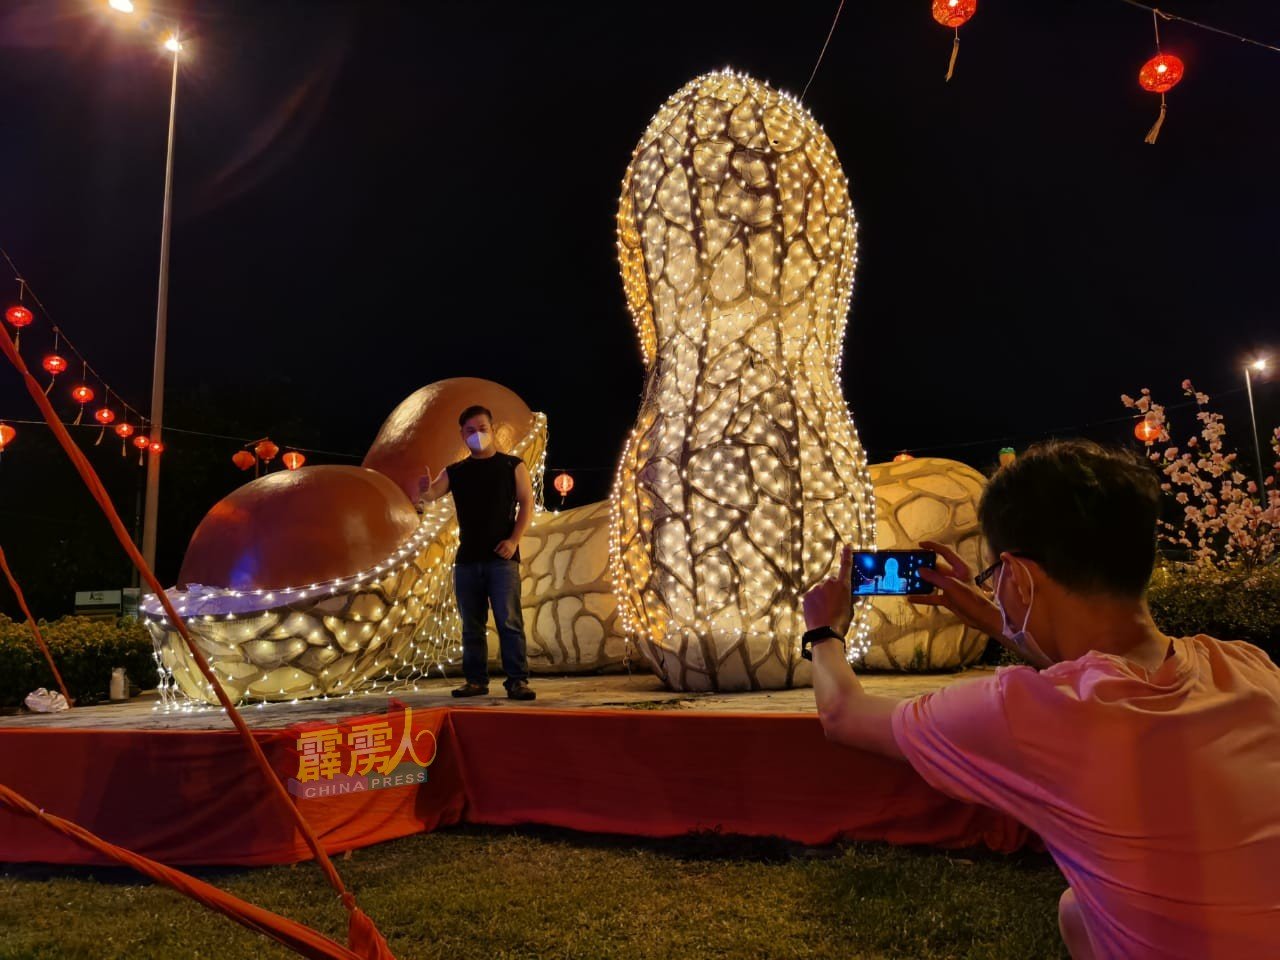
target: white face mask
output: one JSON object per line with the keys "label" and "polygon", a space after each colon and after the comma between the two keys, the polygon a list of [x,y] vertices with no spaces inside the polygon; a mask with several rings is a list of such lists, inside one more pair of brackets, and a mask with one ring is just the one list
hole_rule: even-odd
{"label": "white face mask", "polygon": [[482,453],[488,448],[491,442],[491,435],[487,432],[475,432],[464,438],[467,445],[474,453]]}
{"label": "white face mask", "polygon": [[1000,588],[1004,570],[1003,565],[997,577],[994,595],[994,601],[1001,614],[1003,636],[1018,652],[1021,657],[1032,665],[1042,669],[1052,665],[1055,661],[1048,656],[1037,644],[1027,629],[1034,600],[1034,579],[1031,580],[1031,595],[1022,626],[1019,630],[1014,631],[1000,599]]}

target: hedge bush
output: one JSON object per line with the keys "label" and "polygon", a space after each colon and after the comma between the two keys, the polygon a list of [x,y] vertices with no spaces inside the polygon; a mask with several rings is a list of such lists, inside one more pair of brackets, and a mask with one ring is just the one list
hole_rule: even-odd
{"label": "hedge bush", "polygon": [[1163,565],[1156,570],[1148,595],[1153,617],[1164,632],[1176,636],[1204,633],[1222,640],[1245,640],[1265,650],[1274,662],[1280,663],[1280,565],[1274,563],[1251,571],[1236,568],[1225,570],[1196,568],[1174,565]]}
{"label": "hedge bush", "polygon": [[[115,622],[68,616],[50,623],[40,622],[40,629],[71,695],[80,706],[107,700],[112,668],[124,667],[131,684],[144,688],[155,686],[156,674],[150,635],[138,621],[128,617]],[[0,707],[20,706],[28,693],[40,687],[56,690],[57,684],[27,625],[0,615]]]}

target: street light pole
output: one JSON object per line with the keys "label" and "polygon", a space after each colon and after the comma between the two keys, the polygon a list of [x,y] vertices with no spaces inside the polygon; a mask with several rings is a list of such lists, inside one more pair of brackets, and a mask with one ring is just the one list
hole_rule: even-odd
{"label": "street light pole", "polygon": [[159,445],[162,431],[167,321],[167,311],[174,143],[179,54],[182,48],[176,32],[164,45],[173,55],[160,254],[155,345],[150,413],[150,438],[152,446],[148,456],[145,495],[142,552],[147,565],[154,570],[156,549],[160,468]]}
{"label": "street light pole", "polygon": [[1251,369],[1255,369],[1261,372],[1266,369],[1266,360],[1260,358],[1245,366],[1244,370],[1255,450],[1255,458],[1258,480],[1258,494],[1265,504],[1265,484],[1263,464],[1260,449],[1260,444],[1251,381]]}

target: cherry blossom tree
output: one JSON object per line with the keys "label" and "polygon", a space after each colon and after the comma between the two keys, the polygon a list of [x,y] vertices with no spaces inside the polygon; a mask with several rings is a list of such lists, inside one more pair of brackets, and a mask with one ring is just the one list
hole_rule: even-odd
{"label": "cherry blossom tree", "polygon": [[1193,566],[1208,568],[1241,567],[1248,571],[1280,558],[1280,427],[1273,431],[1269,446],[1275,458],[1262,490],[1237,467],[1238,453],[1227,449],[1224,439],[1227,433],[1222,414],[1211,409],[1209,396],[1195,389],[1190,380],[1182,381],[1183,394],[1194,401],[1199,430],[1180,447],[1172,443],[1165,407],[1154,400],[1149,389],[1143,388],[1137,398],[1122,395],[1123,405],[1140,413],[1151,430],[1158,428],[1158,435],[1147,444],[1147,457],[1162,470],[1162,488],[1182,510],[1178,522],[1161,521],[1160,536],[1164,542],[1190,550]]}

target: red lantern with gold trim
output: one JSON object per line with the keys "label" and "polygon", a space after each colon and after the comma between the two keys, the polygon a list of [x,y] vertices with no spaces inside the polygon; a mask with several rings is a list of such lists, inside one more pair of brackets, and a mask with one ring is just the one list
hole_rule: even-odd
{"label": "red lantern with gold trim", "polygon": [[73,400],[81,406],[72,424],[77,426],[81,423],[85,407],[89,403],[94,399],[95,393],[92,388],[84,384],[80,384],[71,389],[71,395]]}
{"label": "red lantern with gold trim", "polygon": [[15,438],[17,433],[16,429],[6,423],[0,422],[0,451],[3,451]]}
{"label": "red lantern with gold trim", "polygon": [[123,439],[129,438],[134,433],[134,427],[130,424],[126,422],[118,423],[114,428],[114,432]]}
{"label": "red lantern with gold trim", "polygon": [[292,471],[298,469],[303,466],[306,460],[304,455],[294,451],[289,451],[282,457],[282,461],[288,470]]}
{"label": "red lantern with gold trim", "polygon": [[959,49],[959,37],[958,28],[965,23],[976,14],[977,0],[933,0],[931,13],[933,17],[938,23],[955,31],[952,51],[945,79],[948,83],[952,79]]}
{"label": "red lantern with gold trim", "polygon": [[1139,85],[1146,91],[1160,94],[1161,99],[1159,113],[1157,119],[1144,138],[1144,143],[1155,144],[1167,113],[1166,93],[1180,82],[1184,74],[1184,63],[1178,56],[1164,53],[1160,48],[1159,20],[1161,15],[1158,10],[1153,9],[1152,14],[1155,44],[1157,53],[1140,68],[1138,76]]}
{"label": "red lantern with gold trim", "polygon": [[95,411],[94,416],[95,420],[104,426],[112,424],[116,418],[115,412],[106,406]]}
{"label": "red lantern with gold trim", "polygon": [[259,459],[268,463],[275,458],[279,451],[278,446],[268,439],[264,439],[255,445],[254,451]]}
{"label": "red lantern with gold trim", "polygon": [[256,462],[256,457],[247,450],[241,450],[232,455],[232,463],[243,472],[253,467]]}
{"label": "red lantern with gold trim", "polygon": [[16,304],[6,309],[6,321],[16,329],[20,330],[30,325],[33,320],[33,313],[28,309],[20,304]]}
{"label": "red lantern with gold trim", "polygon": [[567,496],[575,486],[575,482],[571,475],[566,472],[561,472],[555,478],[553,482],[554,489],[563,497]]}
{"label": "red lantern with gold trim", "polygon": [[156,455],[161,454],[165,449],[164,444],[160,441],[150,441],[148,445],[149,452]]}
{"label": "red lantern with gold trim", "polygon": [[133,438],[133,445],[140,450],[144,450],[150,446],[150,440],[145,434],[139,434]]}
{"label": "red lantern with gold trim", "polygon": [[42,361],[42,366],[44,370],[54,376],[58,375],[66,370],[68,365],[66,359],[56,354],[49,354]]}

